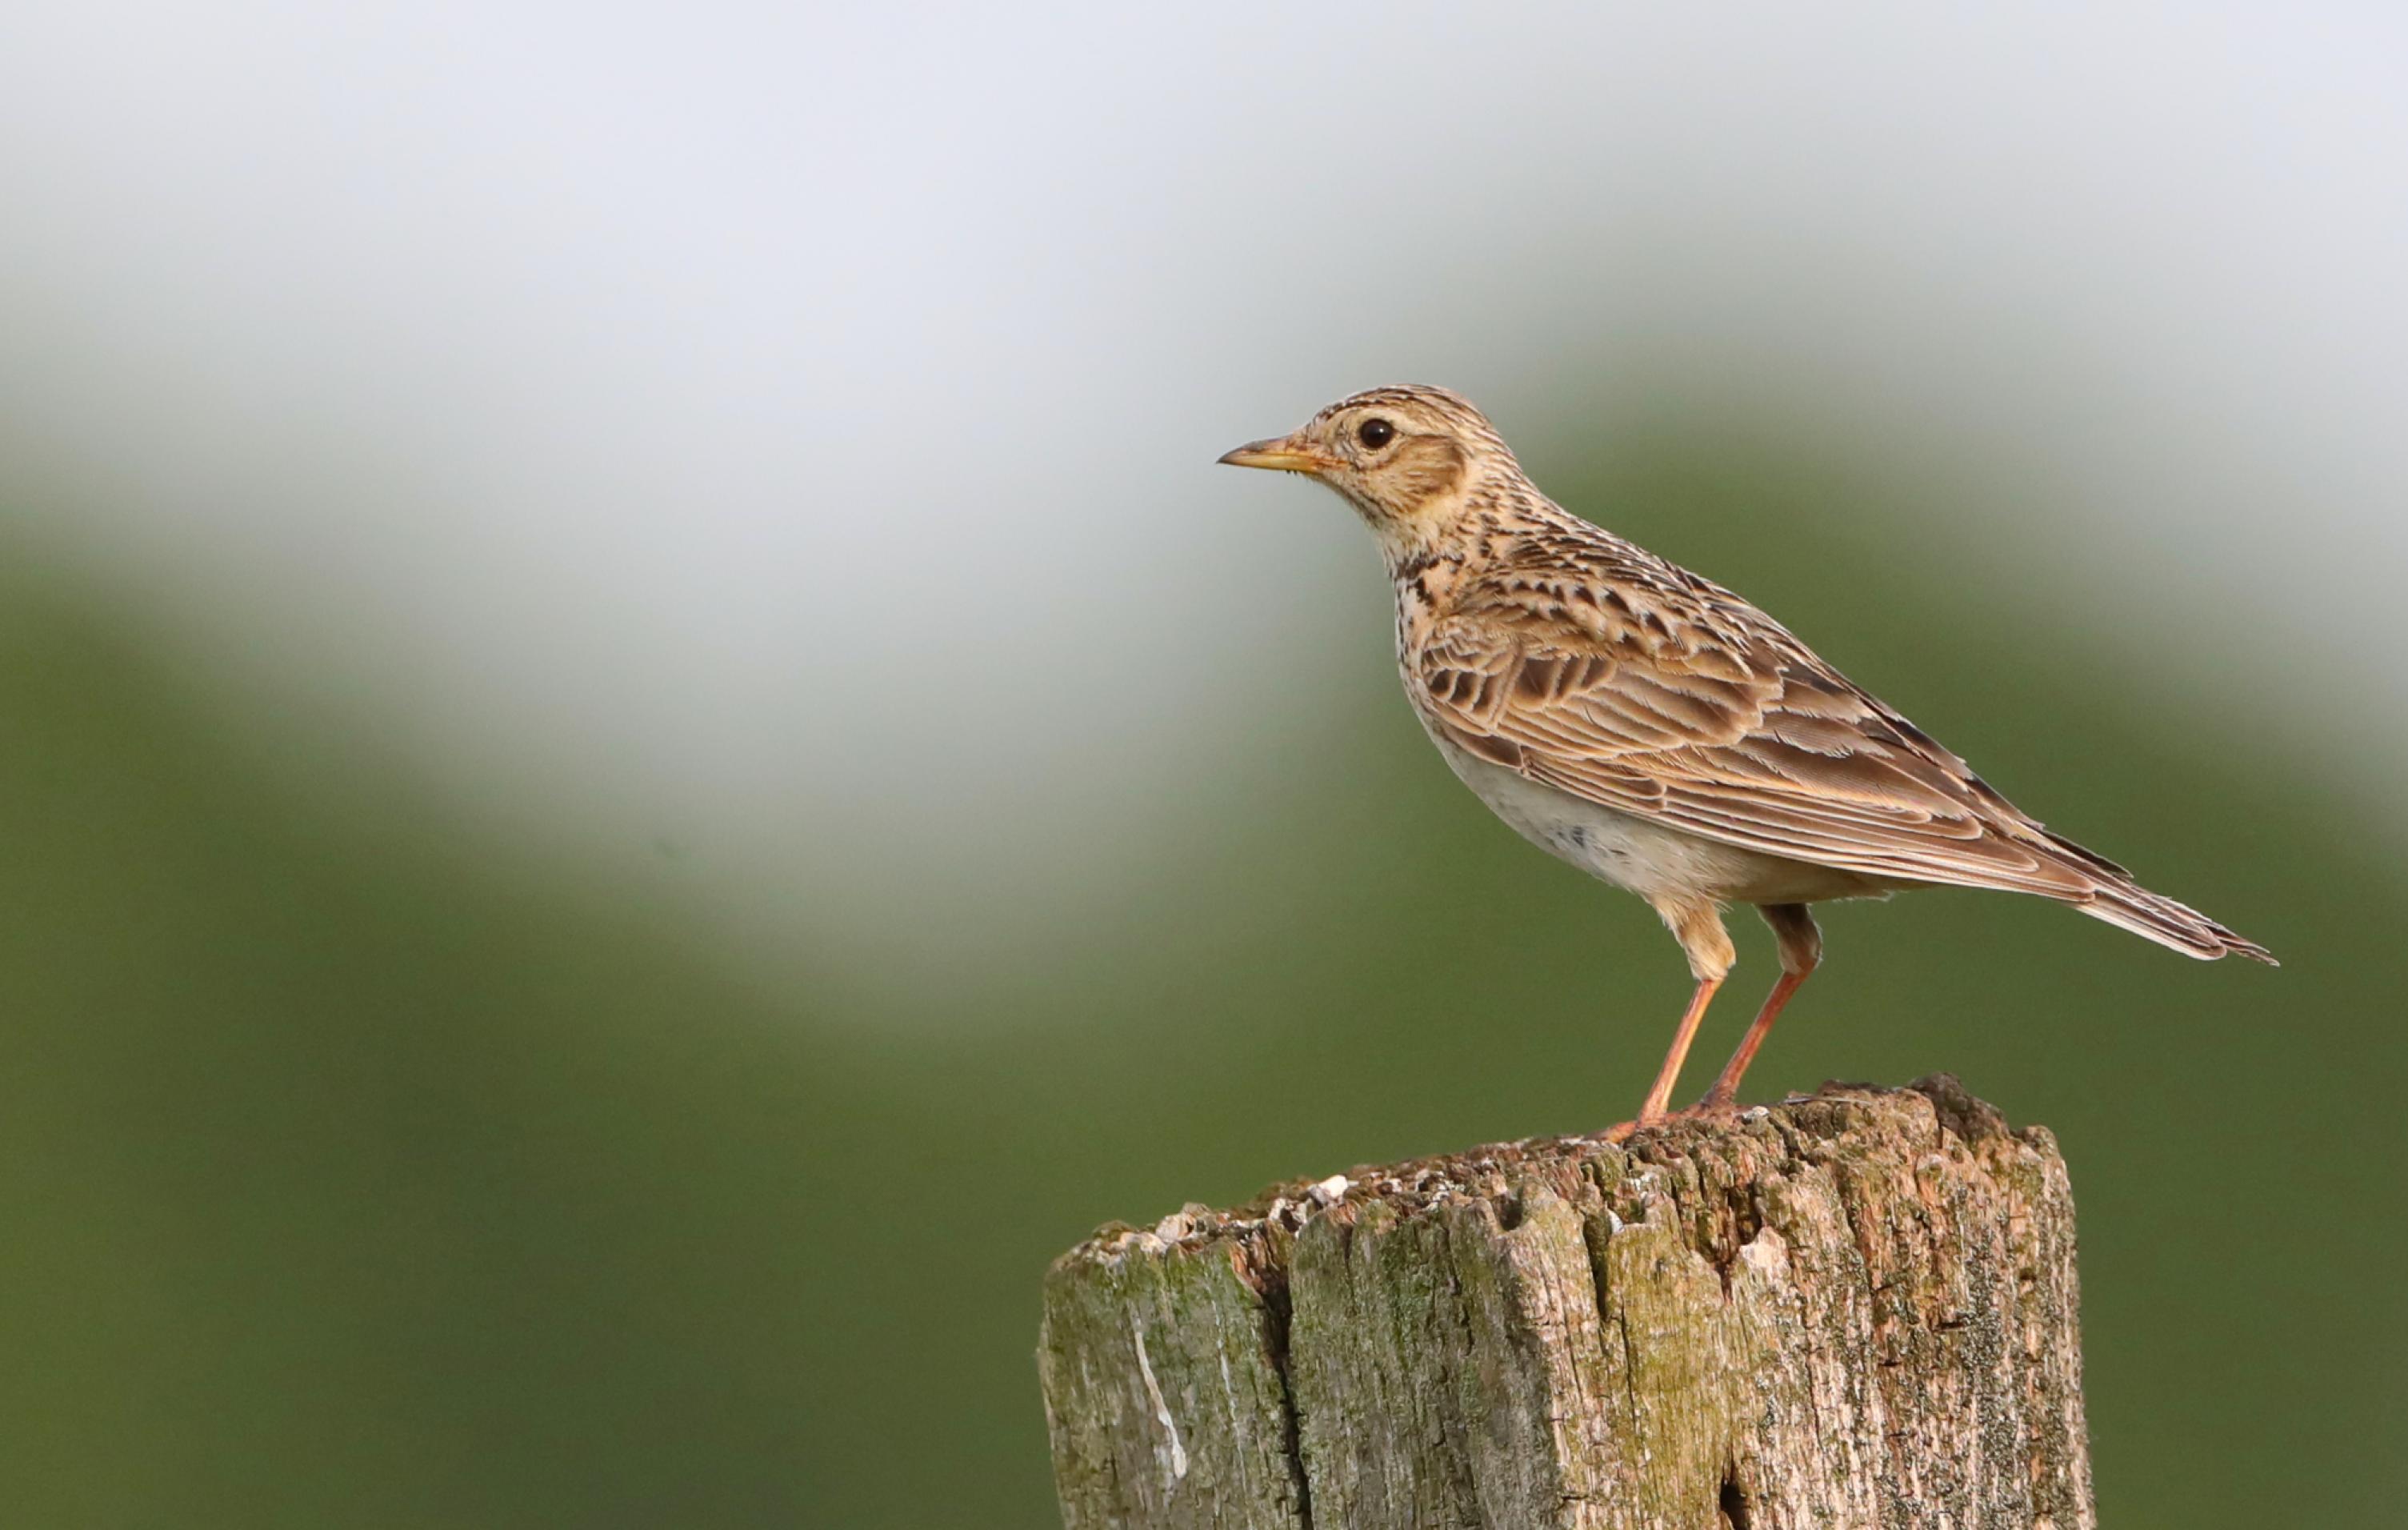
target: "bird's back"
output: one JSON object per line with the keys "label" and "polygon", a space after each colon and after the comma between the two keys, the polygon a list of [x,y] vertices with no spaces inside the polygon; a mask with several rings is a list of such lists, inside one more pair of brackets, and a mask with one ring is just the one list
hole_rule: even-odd
{"label": "bird's back", "polygon": [[1946,885],[2028,892],[2053,898],[2201,959],[2235,954],[2271,960],[2262,947],[2187,907],[2141,888],[2125,870],[2025,816],[1957,758],[1740,596],[1566,512],[1522,482],[1470,507],[1440,544],[1396,563],[1399,657],[1408,691],[1434,734],[1464,752],[1576,798],[1710,841],[1843,871],[1883,885]]}

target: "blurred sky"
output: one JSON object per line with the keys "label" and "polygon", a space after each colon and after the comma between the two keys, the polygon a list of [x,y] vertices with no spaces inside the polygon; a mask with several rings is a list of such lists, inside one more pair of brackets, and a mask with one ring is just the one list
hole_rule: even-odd
{"label": "blurred sky", "polygon": [[1373,555],[1334,499],[1211,466],[1216,453],[1372,382],[1441,381],[1482,399],[1541,478],[1594,438],[1677,405],[1840,444],[1905,441],[1983,486],[1878,528],[1864,599],[1899,581],[2095,640],[2133,699],[2217,697],[2232,734],[2199,741],[2375,801],[2392,792],[2408,738],[2408,618],[2393,592],[2408,547],[2407,11],[2377,6],[1211,7],[1167,27],[1127,9],[412,1],[408,6],[12,4],[0,28],[0,487],[51,547],[172,613],[197,663],[351,709],[477,811],[672,876],[743,942],[903,952],[936,900],[962,952],[1042,938],[1159,844],[1156,819],[1247,758],[1260,711],[1310,697],[1386,639]]}

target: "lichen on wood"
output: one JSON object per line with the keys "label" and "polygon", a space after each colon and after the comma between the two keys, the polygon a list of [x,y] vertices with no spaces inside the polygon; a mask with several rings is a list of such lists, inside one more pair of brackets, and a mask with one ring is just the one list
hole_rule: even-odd
{"label": "lichen on wood", "polygon": [[1040,1370],[1064,1519],[1069,1527],[1564,1527],[2012,1526],[2070,1530],[2095,1525],[2082,1409],[2072,1207],[2064,1164],[2043,1128],[2016,1131],[1945,1076],[1898,1091],[1841,1085],[1726,1122],[1679,1122],[1616,1146],[1592,1138],[1539,1139],[1279,1187],[1226,1213],[1193,1205],[1149,1229],[1109,1227],[1058,1260],[1046,1279]]}

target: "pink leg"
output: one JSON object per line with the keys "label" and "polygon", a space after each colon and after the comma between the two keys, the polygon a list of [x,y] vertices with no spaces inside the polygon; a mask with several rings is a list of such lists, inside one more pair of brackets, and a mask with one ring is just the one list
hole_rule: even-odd
{"label": "pink leg", "polygon": [[1820,933],[1804,904],[1765,906],[1760,911],[1776,934],[1784,971],[1742,1040],[1699,1104],[1702,1110],[1727,1110],[1735,1102],[1741,1081],[1786,1003],[1820,962]]}
{"label": "pink leg", "polygon": [[1676,1035],[1657,1076],[1643,1104],[1637,1123],[1641,1126],[1652,1125],[1666,1118],[1670,1100],[1688,1051],[1707,1008],[1723,979],[1715,976],[1700,979],[1677,1031]]}

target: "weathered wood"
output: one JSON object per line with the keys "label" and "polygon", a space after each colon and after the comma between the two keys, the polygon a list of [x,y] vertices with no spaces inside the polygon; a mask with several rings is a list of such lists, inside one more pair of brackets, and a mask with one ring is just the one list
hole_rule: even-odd
{"label": "weathered wood", "polygon": [[1899,1091],[1840,1086],[1719,1125],[1680,1123],[1617,1147],[1585,1138],[1535,1140],[1278,1188],[1231,1213],[1192,1205],[1150,1229],[1108,1228],[1058,1261],[1047,1277],[1039,1361],[1060,1498],[1068,1527],[1564,1527],[2015,1526],[2070,1530],[2095,1525],[2081,1395],[2072,1203],[2063,1162],[2044,1128],[2010,1131],[1997,1112],[1941,1075]]}

